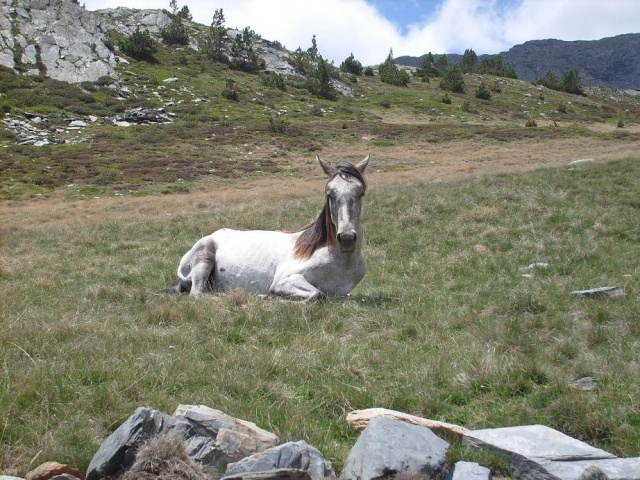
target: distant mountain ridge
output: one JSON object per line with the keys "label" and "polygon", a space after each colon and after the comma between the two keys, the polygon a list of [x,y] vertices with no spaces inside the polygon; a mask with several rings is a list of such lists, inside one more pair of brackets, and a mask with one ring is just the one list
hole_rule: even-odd
{"label": "distant mountain ridge", "polygon": [[[590,41],[565,41],[550,39],[529,41],[500,53],[505,63],[514,66],[519,78],[526,81],[532,81],[550,71],[557,76],[561,76],[568,71],[573,69],[577,70],[583,82],[590,86],[603,86],[619,89],[640,89],[640,33],[631,33]],[[395,59],[397,64],[418,67],[422,57],[402,56]],[[446,54],[450,64],[456,64],[463,56],[456,54]],[[488,55],[478,55],[480,60]]]}

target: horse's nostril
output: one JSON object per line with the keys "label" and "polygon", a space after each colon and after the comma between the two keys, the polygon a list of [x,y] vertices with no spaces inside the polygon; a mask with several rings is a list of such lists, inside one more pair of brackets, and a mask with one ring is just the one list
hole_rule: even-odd
{"label": "horse's nostril", "polygon": [[342,233],[337,235],[339,243],[352,243],[356,241],[357,235],[354,233]]}

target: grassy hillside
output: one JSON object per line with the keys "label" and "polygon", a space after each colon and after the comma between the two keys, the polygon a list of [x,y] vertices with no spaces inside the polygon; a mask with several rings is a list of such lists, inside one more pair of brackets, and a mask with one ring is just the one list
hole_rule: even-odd
{"label": "grassy hillside", "polygon": [[[465,76],[468,91],[444,105],[438,84],[413,81],[407,88],[391,87],[367,76],[350,85],[355,95],[332,101],[317,99],[290,84],[284,92],[264,86],[260,78],[201,61],[194,52],[161,50],[156,64],[132,62],[124,75],[132,96],[118,101],[110,88],[86,84],[83,91],[52,81],[37,81],[0,72],[1,104],[15,118],[27,112],[46,114],[52,126],[66,125],[67,117],[110,116],[140,105],[157,108],[172,98],[176,121],[172,125],[117,127],[96,122],[82,130],[59,133],[88,141],[48,147],[19,146],[5,130],[0,154],[2,325],[0,332],[0,413],[0,473],[23,474],[42,461],[53,460],[85,469],[101,441],[140,405],[151,406],[171,414],[179,403],[203,404],[254,422],[288,440],[304,439],[319,448],[339,470],[356,437],[343,420],[350,409],[385,407],[478,429],[540,422],[622,456],[640,456],[638,348],[640,341],[640,253],[638,105],[610,90],[577,98],[511,80]],[[362,158],[369,151],[373,153],[364,216],[368,274],[349,298],[310,305],[236,293],[191,298],[156,293],[173,282],[179,258],[197,238],[220,227],[294,229],[314,218],[322,203],[323,178],[313,158],[316,151],[330,160]],[[570,291],[615,284],[627,294],[616,298],[579,299]],[[480,80],[501,86],[489,102],[475,99],[473,93]],[[584,393],[568,383],[587,376],[598,378],[598,390]],[[228,78],[235,80],[241,94],[237,103],[220,96]],[[509,470],[496,459],[481,459],[508,476]],[[474,458],[457,447],[451,457]],[[536,261],[549,266],[526,269]],[[534,118],[538,127],[524,126]]]}
{"label": "grassy hillside", "polygon": [[[378,167],[395,168],[394,162],[385,162],[385,151],[405,146],[426,145],[464,139],[511,142],[525,138],[539,140],[573,138],[634,139],[640,113],[640,99],[608,90],[591,90],[587,97],[564,94],[516,80],[465,74],[466,94],[450,94],[451,104],[444,104],[438,78],[426,84],[415,78],[406,88],[384,84],[376,77],[358,77],[356,83],[343,79],[353,91],[353,96],[338,95],[337,101],[322,100],[295,86],[301,81],[289,81],[286,91],[266,86],[259,75],[244,74],[211,62],[195,51],[162,47],[155,63],[132,61],[122,70],[117,89],[105,82],[75,86],[56,81],[19,77],[0,69],[0,104],[14,119],[44,114],[48,120],[40,128],[59,129],[59,136],[70,144],[39,148],[17,145],[15,135],[0,128],[0,142],[5,153],[0,164],[0,197],[7,199],[24,199],[62,189],[66,196],[122,195],[195,191],[206,185],[226,184],[244,179],[301,172],[299,161],[321,151],[360,152],[379,150]],[[167,109],[176,119],[172,125],[115,127],[109,119],[140,107],[155,110],[172,101]],[[100,119],[80,131],[64,129],[72,119],[87,120],[90,114]],[[491,90],[492,100],[478,100],[473,94],[481,81]],[[238,101],[230,101],[221,95],[230,79],[239,93]],[[164,83],[165,78],[179,78],[175,83]],[[615,128],[619,121],[627,128]],[[534,121],[537,127],[524,127]]]}

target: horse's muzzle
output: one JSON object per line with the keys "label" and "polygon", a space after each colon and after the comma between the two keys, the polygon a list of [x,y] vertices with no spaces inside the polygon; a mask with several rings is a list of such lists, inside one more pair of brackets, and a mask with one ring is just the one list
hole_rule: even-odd
{"label": "horse's muzzle", "polygon": [[357,234],[354,232],[348,233],[341,233],[337,235],[338,245],[339,243],[341,253],[351,253],[355,250],[357,238]]}

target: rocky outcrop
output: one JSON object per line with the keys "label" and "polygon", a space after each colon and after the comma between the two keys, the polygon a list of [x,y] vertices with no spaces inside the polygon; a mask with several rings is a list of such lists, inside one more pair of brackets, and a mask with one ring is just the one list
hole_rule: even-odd
{"label": "rocky outcrop", "polygon": [[[350,425],[361,432],[352,449],[338,478],[342,480],[378,480],[384,478],[402,480],[491,480],[491,470],[474,462],[461,461],[447,465],[448,442],[436,435],[427,425],[433,425],[450,438],[453,433],[466,448],[497,451],[508,460],[513,474],[521,480],[640,480],[640,458],[620,458],[543,425],[534,425],[478,430],[468,430],[461,427],[385,409],[377,408],[352,412],[348,416]],[[171,465],[171,453],[176,450],[182,470],[199,470],[197,476],[155,476],[143,478],[207,478],[229,480],[336,480],[336,472],[319,450],[303,441],[290,442],[280,445],[278,437],[250,422],[234,418],[220,411],[204,406],[180,405],[172,416],[150,408],[139,408],[108,437],[94,455],[86,475],[88,480],[117,477],[125,473],[124,479],[138,478],[135,473],[136,464],[142,473],[150,464],[154,471],[162,465]],[[41,480],[47,480],[54,469],[69,472],[57,478],[69,480],[82,479],[82,474],[69,466],[48,462],[28,474],[44,472],[45,477],[32,477]],[[0,475],[0,480],[23,480]]]}
{"label": "rocky outcrop", "polygon": [[110,51],[105,44],[105,35],[110,29],[129,35],[137,28],[157,32],[171,20],[162,10],[134,10],[122,8],[91,12],[78,3],[68,0],[17,0],[13,2],[0,2],[0,65],[32,75],[43,75],[58,80],[76,83],[87,81],[95,81],[104,76],[114,76],[119,57]]}

